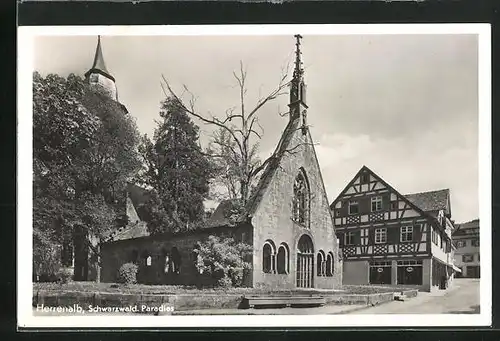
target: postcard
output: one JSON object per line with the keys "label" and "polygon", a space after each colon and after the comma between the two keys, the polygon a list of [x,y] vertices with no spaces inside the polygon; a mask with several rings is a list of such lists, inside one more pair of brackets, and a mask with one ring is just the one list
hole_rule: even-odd
{"label": "postcard", "polygon": [[491,56],[490,26],[486,24],[375,24],[371,25],[272,25],[19,27],[18,112],[19,171],[18,240],[18,326],[22,328],[85,327],[108,328],[318,327],[389,326],[488,326],[491,322]]}

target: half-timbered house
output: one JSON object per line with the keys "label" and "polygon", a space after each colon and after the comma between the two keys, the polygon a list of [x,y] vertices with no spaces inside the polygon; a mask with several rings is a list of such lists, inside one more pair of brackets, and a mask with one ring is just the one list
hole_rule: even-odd
{"label": "half-timbered house", "polygon": [[336,230],[343,256],[343,284],[368,284],[413,285],[427,291],[434,287],[446,288],[451,282],[454,272],[453,257],[454,247],[451,241],[451,236],[454,226],[451,216],[450,193],[448,189],[407,195],[403,195],[364,165],[330,206],[334,214]]}

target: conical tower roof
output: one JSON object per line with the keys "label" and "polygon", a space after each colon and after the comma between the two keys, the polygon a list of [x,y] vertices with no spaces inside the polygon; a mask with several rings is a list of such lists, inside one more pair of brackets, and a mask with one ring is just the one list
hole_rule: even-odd
{"label": "conical tower roof", "polygon": [[92,66],[89,71],[86,72],[85,76],[87,77],[92,73],[99,73],[109,78],[114,81],[115,81],[114,77],[110,74],[106,67],[103,56],[100,37],[99,35],[95,54],[94,59]]}

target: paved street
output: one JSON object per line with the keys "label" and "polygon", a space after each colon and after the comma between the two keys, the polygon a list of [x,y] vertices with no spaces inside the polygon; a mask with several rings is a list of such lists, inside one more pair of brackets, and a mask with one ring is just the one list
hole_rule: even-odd
{"label": "paved street", "polygon": [[[259,309],[210,309],[183,311],[176,311],[173,315],[309,315],[352,314],[440,314],[459,313],[470,314],[479,313],[479,279],[455,279],[453,286],[446,291],[437,290],[431,293],[419,292],[418,296],[403,302],[399,301],[395,301],[368,308],[357,305],[329,305],[321,307],[311,308],[291,308]],[[98,314],[85,314],[85,316],[98,315],[130,315],[125,313],[102,313]],[[56,313],[38,313],[33,309],[35,315],[39,316],[56,315],[61,315]],[[67,315],[80,315],[78,314],[64,314]]]}
{"label": "paved street", "polygon": [[408,300],[403,302],[396,301],[357,311],[347,312],[350,314],[438,314],[457,313],[478,314],[480,301],[479,298],[479,279],[455,279],[452,287],[445,291],[437,291],[430,293],[419,293],[417,297]]}

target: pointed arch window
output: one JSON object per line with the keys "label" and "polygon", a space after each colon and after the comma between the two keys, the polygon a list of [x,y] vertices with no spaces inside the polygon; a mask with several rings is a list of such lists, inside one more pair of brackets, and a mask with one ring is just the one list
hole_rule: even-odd
{"label": "pointed arch window", "polygon": [[334,257],[332,252],[330,252],[327,254],[326,267],[326,276],[330,277],[333,276],[334,272],[334,261],[333,263],[334,258],[332,257]]}
{"label": "pointed arch window", "polygon": [[263,250],[263,261],[262,266],[264,274],[265,273],[275,273],[275,267],[276,261],[275,263],[276,249],[274,243],[270,240],[269,240],[264,243]]}
{"label": "pointed arch window", "polygon": [[310,191],[308,182],[305,173],[305,172],[302,168],[299,173],[295,179],[293,190],[294,194],[293,195],[292,210],[293,208],[293,220],[300,224],[304,225],[305,227],[309,227],[310,200]]}
{"label": "pointed arch window", "polygon": [[323,251],[321,250],[320,250],[317,255],[317,275],[318,277],[325,276],[326,265],[325,260],[325,255]]}
{"label": "pointed arch window", "polygon": [[289,249],[287,243],[283,243],[279,246],[277,256],[277,273],[280,274],[288,274],[289,272]]}

